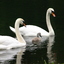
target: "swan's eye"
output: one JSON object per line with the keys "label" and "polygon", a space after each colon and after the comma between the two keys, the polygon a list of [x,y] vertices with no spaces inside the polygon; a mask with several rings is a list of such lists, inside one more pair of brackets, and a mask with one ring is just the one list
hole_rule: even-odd
{"label": "swan's eye", "polygon": [[51,12],[54,13],[54,11]]}
{"label": "swan's eye", "polygon": [[55,15],[54,12],[53,10],[51,14],[55,17],[57,16]]}

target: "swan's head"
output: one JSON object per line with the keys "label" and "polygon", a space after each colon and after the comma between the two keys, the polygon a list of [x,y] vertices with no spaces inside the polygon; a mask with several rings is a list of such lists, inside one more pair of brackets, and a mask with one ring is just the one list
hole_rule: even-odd
{"label": "swan's head", "polygon": [[54,13],[54,9],[52,8],[50,8],[47,10],[49,14],[52,14],[55,18],[56,15]]}
{"label": "swan's head", "polygon": [[41,34],[42,33],[37,33],[37,37],[42,37]]}
{"label": "swan's head", "polygon": [[18,22],[23,25],[26,26],[23,19],[21,18],[19,18],[15,21]]}

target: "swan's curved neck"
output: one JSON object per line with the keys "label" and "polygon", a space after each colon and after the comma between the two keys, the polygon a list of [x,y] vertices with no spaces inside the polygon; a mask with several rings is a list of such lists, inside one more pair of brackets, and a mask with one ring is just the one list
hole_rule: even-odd
{"label": "swan's curved neck", "polygon": [[50,35],[55,35],[54,32],[54,31],[50,22],[50,14],[47,10],[46,17],[46,21],[49,32]]}
{"label": "swan's curved neck", "polygon": [[15,26],[16,36],[19,42],[26,43],[22,36],[21,35],[19,31],[19,29],[20,21],[16,21],[15,24]]}

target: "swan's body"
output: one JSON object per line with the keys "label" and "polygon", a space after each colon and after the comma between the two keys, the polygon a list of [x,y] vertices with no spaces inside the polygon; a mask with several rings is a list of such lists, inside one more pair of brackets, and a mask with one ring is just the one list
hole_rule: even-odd
{"label": "swan's body", "polygon": [[37,33],[37,37],[33,38],[32,41],[33,44],[37,44],[40,43],[42,38],[41,33]]}
{"label": "swan's body", "polygon": [[26,44],[25,40],[24,40],[19,31],[19,25],[20,23],[23,24],[23,19],[19,18],[18,18],[15,23],[15,26],[16,36],[18,40],[15,39],[15,38],[8,36],[0,36],[0,49],[8,49],[20,47],[27,45]]}
{"label": "swan's body", "polygon": [[[54,13],[53,15],[54,9],[53,8],[49,8],[47,11],[46,16],[46,21],[49,32],[48,32],[45,30],[37,26],[31,25],[26,25],[26,27],[24,27],[24,26],[19,28],[19,32],[20,31],[22,35],[27,36],[36,36],[38,32],[39,33],[40,32],[42,36],[46,36],[55,35],[55,34],[50,22],[50,14],[51,14],[55,17]],[[14,28],[10,26],[10,28],[15,34],[15,29]]]}
{"label": "swan's body", "polygon": [[[43,29],[37,26],[33,25],[26,25],[26,27],[24,26],[19,28],[20,33],[24,36],[37,36],[37,33],[41,33],[42,36],[49,36],[49,33]],[[15,34],[15,29],[14,28],[10,26],[10,28]],[[44,33],[43,34],[43,32],[44,32]]]}

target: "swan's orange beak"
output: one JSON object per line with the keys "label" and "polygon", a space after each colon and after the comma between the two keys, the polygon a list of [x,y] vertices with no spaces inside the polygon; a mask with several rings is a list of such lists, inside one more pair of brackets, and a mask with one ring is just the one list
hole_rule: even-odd
{"label": "swan's orange beak", "polygon": [[26,24],[24,23],[23,24],[26,28]]}
{"label": "swan's orange beak", "polygon": [[55,18],[57,16],[52,12],[52,14]]}

